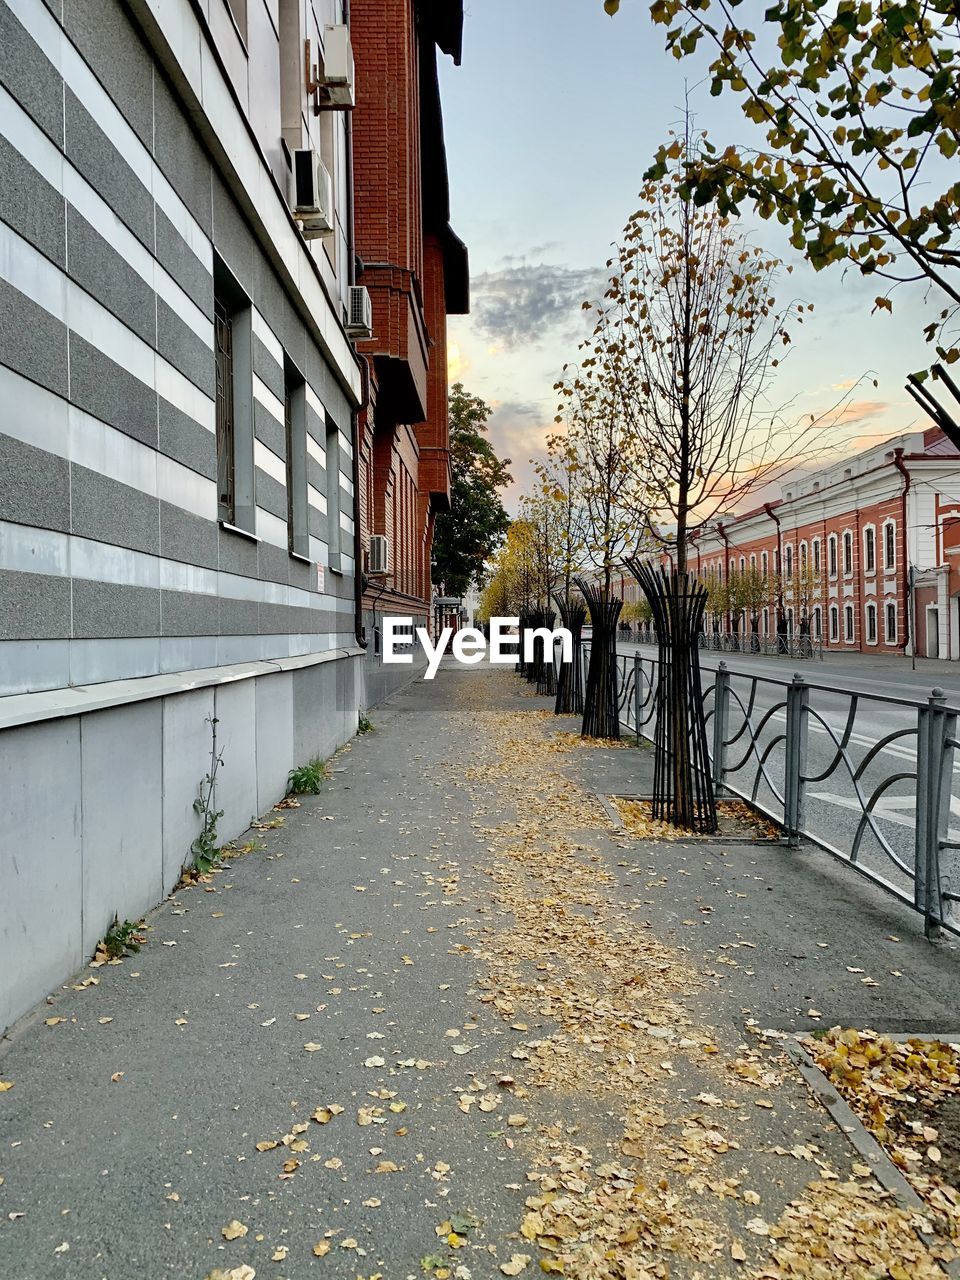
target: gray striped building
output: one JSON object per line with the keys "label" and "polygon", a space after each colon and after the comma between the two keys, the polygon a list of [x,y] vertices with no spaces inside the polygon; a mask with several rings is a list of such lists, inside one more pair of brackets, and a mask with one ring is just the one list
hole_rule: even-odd
{"label": "gray striped building", "polygon": [[[210,763],[212,719],[223,754],[217,797],[221,841],[233,837],[282,796],[290,767],[331,751],[355,732],[364,692],[355,585],[354,444],[362,369],[344,329],[351,272],[349,122],[304,75],[307,41],[322,81],[326,42],[346,21],[342,0],[0,0],[0,1028],[8,1025],[87,958],[115,916],[137,918],[175,885],[200,825],[192,804]],[[331,176],[332,224],[322,238],[306,240],[290,208],[291,167],[296,148],[313,147]]]}

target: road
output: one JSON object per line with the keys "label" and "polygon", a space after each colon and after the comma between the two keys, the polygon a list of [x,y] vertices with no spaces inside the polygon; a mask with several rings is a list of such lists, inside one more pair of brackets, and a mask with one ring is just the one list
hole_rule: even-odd
{"label": "road", "polygon": [[[704,652],[701,656],[706,691],[721,661],[731,670],[732,728],[743,726],[743,710],[753,696],[752,722],[755,726],[773,709],[759,737],[761,751],[785,729],[785,686],[798,670],[811,685],[807,776],[804,822],[807,831],[846,855],[853,845],[862,811],[850,771],[842,762],[831,768],[836,756],[835,739],[842,740],[854,698],[856,711],[847,753],[855,771],[877,742],[900,731],[905,735],[889,742],[869,761],[858,782],[867,800],[881,783],[888,783],[874,809],[877,827],[893,853],[909,868],[913,864],[916,823],[916,786],[915,775],[917,707],[936,685],[946,691],[948,704],[960,707],[960,669],[954,664],[920,662],[916,673],[903,660],[838,656],[804,663],[796,659]],[[864,834],[858,860],[865,870],[888,881],[902,893],[912,894],[912,883],[869,829]],[[747,734],[730,751],[730,764],[748,756],[742,768],[729,777],[733,787],[751,794],[758,764],[756,754],[747,752]],[[767,763],[770,782],[783,794],[782,745],[772,751]],[[635,653],[648,660],[656,654],[652,646],[622,643],[618,649],[630,661]],[[960,764],[954,764],[952,812],[960,819]],[[778,804],[768,785],[761,781],[756,798],[776,813]],[[960,839],[960,829],[950,832],[951,839]]]}

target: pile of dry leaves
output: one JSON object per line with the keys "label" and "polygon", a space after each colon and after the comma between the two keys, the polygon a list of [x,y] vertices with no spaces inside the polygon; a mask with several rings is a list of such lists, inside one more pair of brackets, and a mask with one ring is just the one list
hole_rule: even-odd
{"label": "pile of dry leaves", "polygon": [[833,1027],[823,1037],[809,1038],[804,1042],[817,1063],[941,1221],[956,1245],[960,1240],[960,1045],[915,1038],[901,1042],[868,1030]]}

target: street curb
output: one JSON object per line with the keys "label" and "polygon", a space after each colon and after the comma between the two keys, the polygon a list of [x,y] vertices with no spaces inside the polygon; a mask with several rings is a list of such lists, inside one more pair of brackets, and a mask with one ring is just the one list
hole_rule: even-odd
{"label": "street curb", "polygon": [[[809,1055],[797,1036],[791,1034],[784,1043],[787,1052],[813,1095],[822,1104],[843,1134],[871,1169],[875,1178],[886,1191],[890,1193],[901,1207],[925,1213],[929,1212],[928,1208],[887,1154]],[[938,1264],[952,1280],[960,1280],[960,1257],[949,1262],[937,1259]],[[937,1243],[933,1237],[918,1231],[918,1236],[928,1248]],[[899,1041],[916,1038],[908,1035],[890,1036]],[[944,1037],[926,1035],[923,1039],[944,1039]]]}

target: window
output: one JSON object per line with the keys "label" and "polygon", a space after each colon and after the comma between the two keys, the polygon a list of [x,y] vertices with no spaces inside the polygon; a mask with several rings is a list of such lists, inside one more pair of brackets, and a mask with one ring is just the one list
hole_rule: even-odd
{"label": "window", "polygon": [[867,603],[865,610],[866,632],[866,639],[869,644],[877,644],[877,610],[876,605],[872,603]]}
{"label": "window", "polygon": [[254,450],[252,378],[252,314],[249,300],[230,271],[218,257],[214,260],[214,317],[216,384],[216,427],[218,518],[223,523],[252,535],[255,529]]}
{"label": "window", "polygon": [[838,555],[837,536],[834,534],[828,538],[828,563],[829,575],[836,578],[838,570]]}
{"label": "window", "polygon": [[814,636],[817,640],[821,640],[823,635],[822,620],[822,611],[820,606],[816,606],[813,612],[813,632]]}
{"label": "window", "polygon": [[761,566],[763,575],[768,577],[768,555],[767,551],[763,551],[761,557]]}
{"label": "window", "polygon": [[852,643],[854,639],[854,611],[853,606],[847,605],[844,609],[844,638],[846,642]]}
{"label": "window", "polygon": [[806,568],[808,561],[808,546],[806,542],[802,541],[799,546],[799,564],[802,570]]}
{"label": "window", "polygon": [[740,572],[742,575],[745,571],[746,565],[746,560],[745,556],[740,555],[739,566]]}
{"label": "window", "polygon": [[303,34],[301,30],[301,0],[278,0],[279,40],[281,124],[282,135],[291,151],[302,146],[302,121],[304,82],[304,53]]}
{"label": "window", "polygon": [[792,607],[787,609],[787,634],[792,636],[794,629],[794,611]]}
{"label": "window", "polygon": [[756,569],[757,563],[756,553],[751,553],[750,560],[750,566],[752,570]]}
{"label": "window", "polygon": [[893,602],[887,602],[885,606],[885,639],[887,644],[891,645],[895,645],[898,639],[897,630],[897,605]]}
{"label": "window", "polygon": [[844,576],[848,576],[852,574],[853,568],[853,543],[852,534],[847,530],[843,535],[843,568]]}
{"label": "window", "polygon": [[218,513],[220,519],[233,523],[235,507],[234,472],[233,356],[232,319],[221,297],[215,297],[216,421],[216,439],[218,482]]}
{"label": "window", "polygon": [[227,8],[232,17],[243,42],[246,44],[247,38],[247,0],[225,0]]}
{"label": "window", "polygon": [[821,569],[821,540],[818,538],[812,542],[812,559],[813,569],[815,573],[819,573]]}
{"label": "window", "polygon": [[340,470],[340,447],[339,430],[336,423],[328,415],[326,419],[326,481],[328,561],[329,567],[336,572],[341,572],[341,558],[342,534],[340,521],[341,505]]}
{"label": "window", "polygon": [[762,629],[764,636],[769,636],[769,610],[765,607],[762,612]]}
{"label": "window", "polygon": [[883,529],[884,551],[884,568],[888,570],[894,570],[896,562],[896,527],[895,522],[891,520],[885,523]]}
{"label": "window", "polygon": [[284,366],[284,395],[286,479],[288,514],[288,545],[291,553],[309,559],[309,528],[306,439],[306,391],[304,379],[294,365],[285,357]]}
{"label": "window", "polygon": [[875,544],[876,540],[875,531],[872,526],[867,526],[864,530],[864,569],[866,573],[874,573],[876,568],[876,549]]}
{"label": "window", "polygon": [[793,578],[793,549],[792,545],[788,544],[785,549],[786,578],[789,580]]}
{"label": "window", "polygon": [[839,615],[837,606],[831,606],[829,611],[830,641],[837,641],[839,637]]}

